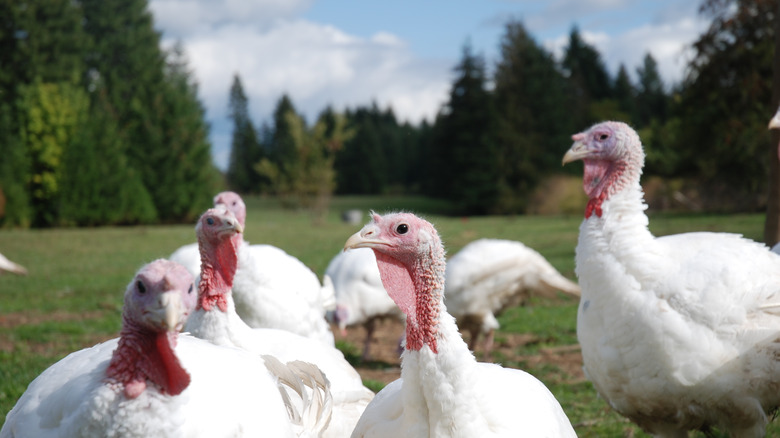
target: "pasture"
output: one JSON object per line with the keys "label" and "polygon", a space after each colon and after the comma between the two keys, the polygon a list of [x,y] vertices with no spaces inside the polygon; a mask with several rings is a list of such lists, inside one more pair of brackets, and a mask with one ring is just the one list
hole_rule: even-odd
{"label": "pasture", "polygon": [[[194,241],[194,225],[157,226],[0,231],[0,252],[29,269],[29,277],[0,276],[0,424],[30,381],[48,366],[73,351],[116,336],[119,330],[123,290],[135,271],[144,263],[168,255],[180,246]],[[280,247],[300,259],[321,277],[330,259],[342,248],[347,238],[362,226],[345,224],[340,219],[340,212],[346,208],[373,209],[379,212],[400,209],[421,213],[437,226],[449,254],[453,254],[470,241],[485,237],[519,240],[540,252],[563,274],[574,280],[574,253],[581,216],[499,216],[461,218],[444,216],[447,206],[419,198],[397,197],[345,197],[333,199],[327,218],[316,225],[308,213],[283,210],[275,200],[247,198],[246,240],[252,243],[266,243]],[[502,328],[496,336],[499,349],[493,358],[506,366],[522,368],[544,381],[557,397],[581,437],[646,436],[637,428],[609,409],[581,373],[576,335],[576,301],[561,297],[557,300],[538,300],[526,307],[512,309],[500,317]],[[665,215],[651,215],[650,229],[657,235],[694,231],[724,231],[738,233],[755,240],[761,240],[764,218],[762,214],[732,215]],[[362,371],[376,370],[382,363],[361,364],[355,357],[360,345],[349,339],[345,340],[336,335],[340,346]],[[780,435],[780,423],[770,425],[768,436]],[[373,390],[382,386],[380,380],[370,376],[368,383]]]}

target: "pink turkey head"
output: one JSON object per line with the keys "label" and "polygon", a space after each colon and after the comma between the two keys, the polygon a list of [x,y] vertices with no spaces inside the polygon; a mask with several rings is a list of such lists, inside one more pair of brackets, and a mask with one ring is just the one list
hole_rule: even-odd
{"label": "pink turkey head", "polygon": [[182,366],[175,352],[178,334],[197,304],[192,275],[182,266],[169,260],[159,259],[142,267],[126,289],[123,312],[123,325],[117,348],[114,352],[106,372],[106,378],[123,384],[126,397],[135,399],[146,390],[147,382],[153,382],[163,394],[178,395],[190,385],[190,375]]}
{"label": "pink turkey head", "polygon": [[246,212],[246,206],[240,195],[231,191],[226,191],[218,194],[213,198],[215,208],[225,208],[232,212],[242,226],[245,226]]}
{"label": "pink turkey head", "polygon": [[165,331],[180,331],[189,316],[195,308],[197,300],[197,296],[192,275],[180,264],[164,259],[159,259],[142,267],[128,286],[126,290],[123,310],[126,320],[131,321],[149,330],[158,332]]}
{"label": "pink turkey head", "polygon": [[444,250],[437,232],[430,223],[410,213],[395,213],[382,216],[372,213],[372,220],[346,242],[345,249],[366,247],[374,250],[383,285],[392,299],[407,316],[407,349],[419,350],[425,343],[436,353],[436,337],[441,299],[444,282]]}
{"label": "pink turkey head", "polygon": [[638,182],[644,162],[644,154],[640,139],[634,130],[623,122],[609,122],[598,123],[586,131],[571,136],[574,143],[563,157],[563,164],[578,160],[584,161],[583,189],[590,199],[586,212],[586,219],[594,212],[601,217],[601,205],[605,199],[631,183]]}

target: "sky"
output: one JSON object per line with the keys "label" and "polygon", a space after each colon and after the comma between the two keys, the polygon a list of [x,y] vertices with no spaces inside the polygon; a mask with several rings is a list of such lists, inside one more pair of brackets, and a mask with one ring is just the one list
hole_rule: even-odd
{"label": "sky", "polygon": [[647,53],[652,55],[667,86],[681,81],[692,44],[709,24],[698,12],[699,1],[689,0],[259,0],[150,0],[149,5],[165,48],[181,42],[198,88],[198,97],[205,107],[214,160],[220,169],[227,169],[233,125],[228,116],[229,91],[235,74],[239,75],[249,102],[249,114],[256,127],[271,119],[275,106],[284,93],[310,124],[328,104],[338,111],[376,103],[381,108],[391,107],[399,120],[418,123],[424,119],[431,121],[446,101],[464,45],[470,44],[474,53],[484,56],[489,69],[499,61],[499,46],[508,20],[520,20],[539,44],[560,58],[575,25],[586,42],[597,48],[613,78],[622,63],[633,76]]}

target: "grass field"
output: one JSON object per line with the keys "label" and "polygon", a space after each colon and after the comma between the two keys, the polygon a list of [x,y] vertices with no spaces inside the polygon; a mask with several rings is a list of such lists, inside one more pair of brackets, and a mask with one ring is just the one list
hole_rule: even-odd
{"label": "grass field", "polygon": [[[29,277],[0,276],[0,423],[33,378],[50,365],[71,352],[117,335],[119,329],[123,289],[143,263],[168,255],[178,247],[195,240],[193,225],[144,227],[0,231],[0,252],[29,269]],[[442,215],[447,206],[418,198],[349,198],[335,198],[324,223],[315,226],[307,213],[282,210],[274,200],[248,199],[246,239],[253,243],[267,243],[278,246],[300,259],[321,276],[330,260],[342,247],[346,239],[361,227],[342,223],[339,218],[340,211],[347,208],[374,209],[380,212],[397,209],[420,212],[436,225],[450,255],[476,238],[489,237],[519,240],[540,252],[567,277],[574,278],[574,255],[580,216],[536,217],[532,216],[452,218]],[[647,436],[610,410],[586,381],[573,381],[566,371],[548,364],[501,358],[506,365],[524,368],[544,381],[556,395],[582,437]],[[562,299],[554,302],[536,302],[534,306],[509,310],[501,317],[502,333],[534,333],[541,341],[523,347],[516,357],[532,355],[545,348],[566,347],[576,343],[576,301]],[[763,228],[763,215],[659,215],[651,217],[651,230],[658,235],[690,231],[726,231],[739,233],[760,241]],[[769,435],[780,436],[780,425],[773,424]]]}

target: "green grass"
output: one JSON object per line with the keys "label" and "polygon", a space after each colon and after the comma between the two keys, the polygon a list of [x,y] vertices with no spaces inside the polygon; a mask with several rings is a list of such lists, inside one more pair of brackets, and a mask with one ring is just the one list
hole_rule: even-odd
{"label": "green grass", "polygon": [[[195,241],[193,224],[173,226],[35,230],[0,230],[0,252],[29,269],[29,277],[0,276],[0,424],[30,381],[47,367],[71,352],[117,335],[119,329],[123,289],[139,266],[156,258],[166,257],[178,247]],[[273,199],[249,198],[245,239],[253,243],[266,243],[278,246],[300,259],[320,275],[348,237],[361,227],[342,223],[339,218],[341,210],[353,208],[383,212],[400,209],[419,212],[437,226],[449,253],[453,254],[473,239],[488,237],[518,240],[539,251],[567,277],[574,278],[574,253],[581,216],[531,217],[519,216],[497,217],[446,217],[447,205],[420,198],[400,197],[346,197],[334,199],[325,221],[315,226],[309,213],[284,211]],[[581,437],[646,436],[634,426],[610,410],[588,382],[571,382],[567,373],[547,363],[527,368],[528,362],[506,362],[505,366],[521,366],[545,382],[559,399]],[[563,298],[555,302],[534,302],[533,306],[508,310],[501,318],[502,333],[534,333],[541,341],[520,348],[519,356],[535,355],[540,349],[576,344],[576,301]],[[651,216],[651,230],[658,235],[697,230],[726,231],[740,233],[760,241],[763,228],[763,215],[664,215]],[[780,424],[774,424],[768,435],[780,435]],[[372,382],[373,389],[380,388],[379,382]]]}

